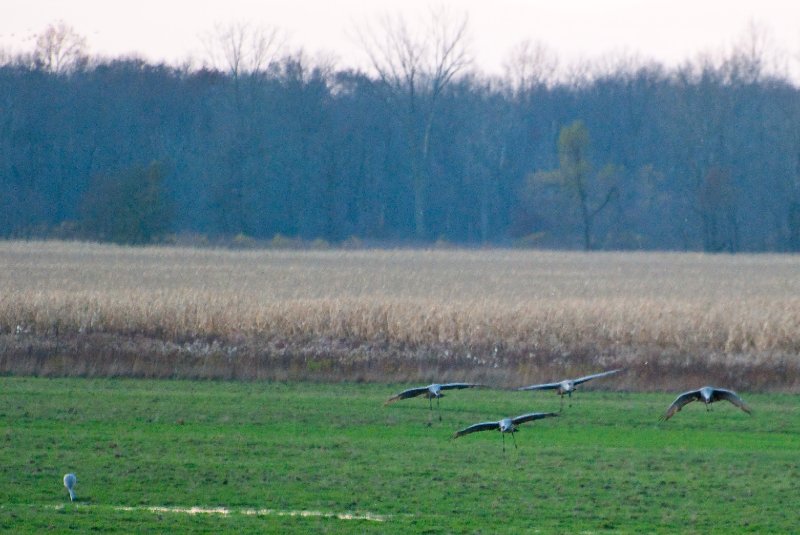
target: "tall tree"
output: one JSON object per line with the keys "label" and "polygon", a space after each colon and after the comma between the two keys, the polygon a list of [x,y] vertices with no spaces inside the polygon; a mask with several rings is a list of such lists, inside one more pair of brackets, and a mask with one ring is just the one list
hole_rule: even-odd
{"label": "tall tree", "polygon": [[262,162],[267,157],[263,153],[264,148],[255,135],[263,126],[257,123],[266,81],[270,68],[277,65],[285,44],[285,36],[279,28],[264,26],[257,26],[244,21],[222,25],[218,25],[211,31],[201,36],[205,48],[207,60],[211,67],[227,75],[225,96],[227,116],[220,123],[220,128],[223,133],[225,153],[221,159],[212,194],[218,212],[221,231],[227,234],[255,233],[248,208],[248,202],[255,194],[248,190],[249,185],[259,181],[248,172],[254,160]]}
{"label": "tall tree", "polygon": [[594,246],[593,227],[596,218],[618,194],[617,186],[613,184],[614,168],[608,165],[598,173],[593,173],[589,153],[590,138],[588,130],[582,121],[579,120],[561,128],[558,140],[558,150],[559,168],[553,171],[536,172],[531,178],[533,188],[538,184],[555,186],[559,194],[569,200],[578,213],[580,223],[583,246],[585,250],[591,250]]}
{"label": "tall tree", "polygon": [[405,19],[399,16],[395,18],[385,17],[378,32],[361,33],[361,40],[373,68],[402,111],[409,154],[414,203],[414,232],[418,239],[428,238],[427,218],[429,187],[429,159],[432,128],[440,98],[452,81],[470,65],[472,60],[468,45],[468,20],[465,14],[457,19],[452,18],[445,10],[431,10],[429,18],[419,31],[413,31]]}

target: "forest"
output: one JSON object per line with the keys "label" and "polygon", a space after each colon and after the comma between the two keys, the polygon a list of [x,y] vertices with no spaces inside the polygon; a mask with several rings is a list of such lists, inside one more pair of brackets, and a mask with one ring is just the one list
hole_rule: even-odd
{"label": "forest", "polygon": [[698,57],[674,68],[629,57],[554,71],[555,58],[537,45],[523,44],[513,52],[504,76],[483,75],[470,61],[463,23],[439,20],[430,40],[419,42],[404,25],[389,23],[364,37],[371,69],[342,67],[276,46],[275,35],[240,26],[217,36],[218,61],[194,65],[155,64],[135,57],[88,57],[71,29],[55,25],[41,36],[33,53],[0,54],[0,236],[6,238],[66,238],[134,244],[224,240],[240,243],[360,244],[426,246],[434,244],[612,250],[678,250],[720,252],[800,251],[800,88],[759,45],[758,35],[723,55]]}

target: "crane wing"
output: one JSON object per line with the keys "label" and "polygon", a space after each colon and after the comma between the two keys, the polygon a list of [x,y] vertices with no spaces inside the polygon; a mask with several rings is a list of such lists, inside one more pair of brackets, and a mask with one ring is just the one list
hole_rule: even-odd
{"label": "crane wing", "polygon": [[457,438],[464,435],[480,431],[499,429],[500,421],[495,421],[493,422],[484,422],[475,424],[463,429],[458,431],[454,434],[452,438]]}
{"label": "crane wing", "polygon": [[724,389],[715,388],[712,395],[712,400],[727,400],[747,413],[752,415],[752,411],[750,408],[735,392]]}
{"label": "crane wing", "polygon": [[612,370],[582,377],[574,380],[573,383],[577,385],[590,380],[593,379],[608,376],[617,373],[623,369],[616,369]]}
{"label": "crane wing", "polygon": [[666,412],[662,415],[660,419],[665,421],[672,417],[676,412],[680,411],[682,407],[691,402],[701,399],[700,390],[693,390],[680,394],[668,408]]}
{"label": "crane wing", "polygon": [[482,384],[466,383],[448,383],[446,384],[441,384],[440,387],[442,390],[455,389],[461,389],[475,387],[483,387],[487,386]]}
{"label": "crane wing", "polygon": [[556,381],[555,383],[551,383],[532,385],[524,387],[517,388],[517,390],[540,390],[555,389],[559,387],[561,383]]}
{"label": "crane wing", "polygon": [[396,401],[418,396],[423,394],[428,391],[428,387],[426,386],[424,387],[420,387],[408,389],[388,399],[384,404],[387,405]]}
{"label": "crane wing", "polygon": [[526,422],[545,418],[550,417],[555,417],[559,415],[553,412],[547,413],[533,412],[535,413],[529,413],[518,416],[512,419],[512,424],[517,425]]}

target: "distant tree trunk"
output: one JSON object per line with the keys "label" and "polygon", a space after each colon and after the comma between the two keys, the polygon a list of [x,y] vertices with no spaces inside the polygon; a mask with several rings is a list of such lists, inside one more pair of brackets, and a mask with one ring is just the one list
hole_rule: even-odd
{"label": "distant tree trunk", "polygon": [[560,173],[562,184],[570,191],[577,201],[582,225],[582,233],[584,249],[588,251],[593,248],[593,222],[596,216],[601,213],[616,195],[617,191],[616,187],[612,187],[607,190],[602,201],[594,208],[590,207],[589,193],[591,165],[588,156],[589,136],[587,128],[580,120],[562,128],[559,137],[558,145],[559,149]]}
{"label": "distant tree trunk", "polygon": [[700,206],[703,229],[704,250],[710,252],[726,251],[733,253],[737,252],[739,248],[739,235],[738,220],[736,210],[736,195],[730,172],[715,166],[710,169],[704,178],[700,194]]}

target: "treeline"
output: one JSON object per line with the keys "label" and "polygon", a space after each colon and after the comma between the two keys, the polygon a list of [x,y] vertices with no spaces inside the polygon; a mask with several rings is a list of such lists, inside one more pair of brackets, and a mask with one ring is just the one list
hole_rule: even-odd
{"label": "treeline", "polygon": [[132,59],[86,61],[65,70],[8,58],[0,68],[0,237],[60,236],[143,244],[181,235],[268,240],[276,236],[338,243],[354,237],[368,242],[424,244],[439,240],[461,244],[527,245],[559,248],[703,250],[708,251],[800,251],[800,92],[787,77],[770,74],[757,54],[735,53],[720,61],[697,61],[671,70],[657,64],[626,64],[565,78],[519,77],[491,78],[463,69],[441,79],[427,78],[417,85],[401,78],[321,66],[296,53],[273,60],[264,69],[238,70],[175,67]]}

